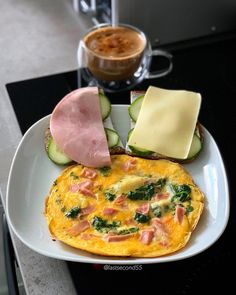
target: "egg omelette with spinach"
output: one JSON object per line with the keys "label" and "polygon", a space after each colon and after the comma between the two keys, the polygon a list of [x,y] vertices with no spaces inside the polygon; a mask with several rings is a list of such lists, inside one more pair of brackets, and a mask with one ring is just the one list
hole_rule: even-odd
{"label": "egg omelette with spinach", "polygon": [[185,246],[198,222],[203,209],[204,195],[194,183],[192,178],[181,165],[167,160],[153,160],[131,157],[127,155],[112,156],[112,166],[97,169],[85,167],[81,165],[73,165],[65,169],[55,181],[46,200],[45,214],[51,235],[56,239],[76,248],[88,251],[95,254],[111,256],[156,257],[175,252]]}

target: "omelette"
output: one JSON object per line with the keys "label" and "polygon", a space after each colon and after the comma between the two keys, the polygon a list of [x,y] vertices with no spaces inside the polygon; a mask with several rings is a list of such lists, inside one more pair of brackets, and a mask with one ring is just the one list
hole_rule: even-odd
{"label": "omelette", "polygon": [[190,174],[179,164],[164,159],[154,160],[133,157],[126,155],[116,155],[111,157],[112,163],[110,167],[90,168],[77,164],[66,168],[54,182],[46,199],[45,214],[50,232],[53,238],[76,248],[96,254],[110,256],[157,257],[172,253],[184,247],[190,239],[191,234],[198,222],[204,206],[204,196],[193,180]]}

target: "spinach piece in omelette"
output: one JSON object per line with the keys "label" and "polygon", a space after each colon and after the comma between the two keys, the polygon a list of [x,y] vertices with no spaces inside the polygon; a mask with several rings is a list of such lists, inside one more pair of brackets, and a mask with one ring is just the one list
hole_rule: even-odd
{"label": "spinach piece in omelette", "polygon": [[136,212],[134,218],[134,220],[138,222],[139,223],[145,223],[149,222],[150,218],[150,217],[151,216],[140,213]]}
{"label": "spinach piece in omelette", "polygon": [[151,205],[153,215],[156,217],[160,218],[161,217],[167,213],[175,210],[175,206],[177,206],[173,203],[162,206],[159,205],[154,203],[154,204]]}
{"label": "spinach piece in omelette", "polygon": [[150,200],[156,192],[161,190],[165,185],[166,184],[166,180],[165,178],[161,178],[156,182],[151,183],[141,186],[134,191],[129,191],[127,197],[131,200]]}
{"label": "spinach piece in omelette", "polygon": [[79,176],[75,173],[73,171],[70,173],[70,177],[74,179],[75,181],[75,179],[79,179]]}
{"label": "spinach piece in omelette", "polygon": [[57,205],[61,204],[62,200],[61,199],[61,195],[58,195],[56,198],[55,202],[57,203],[55,204],[59,204]]}
{"label": "spinach piece in omelette", "polygon": [[141,186],[134,191],[129,191],[127,197],[131,200],[150,200],[155,193],[155,187],[152,183]]}
{"label": "spinach piece in omelette", "polygon": [[73,219],[77,217],[81,210],[80,207],[73,207],[73,208],[65,213],[65,216],[69,218],[72,218]]}
{"label": "spinach piece in omelette", "polygon": [[96,216],[95,216],[92,221],[92,225],[94,228],[96,230],[103,233],[106,233],[112,230],[116,230],[120,225],[121,223],[118,221],[113,221],[110,223],[106,220],[100,217]]}
{"label": "spinach piece in omelette", "polygon": [[139,228],[137,227],[131,227],[133,228],[124,229],[117,232],[118,235],[124,235],[137,232],[139,231]]}
{"label": "spinach piece in omelette", "polygon": [[99,172],[104,176],[106,177],[110,175],[111,171],[111,167],[106,166],[104,167],[98,168]]}
{"label": "spinach piece in omelette", "polygon": [[185,210],[186,214],[187,215],[194,210],[193,206],[192,206],[189,204],[186,208],[186,212]]}
{"label": "spinach piece in omelette", "polygon": [[114,201],[114,200],[116,197],[116,195],[109,192],[105,192],[105,196],[106,200],[110,201]]}
{"label": "spinach piece in omelette", "polygon": [[166,180],[167,182],[166,178],[160,178],[155,184],[156,191],[157,189],[160,190],[166,185]]}
{"label": "spinach piece in omelette", "polygon": [[154,216],[160,218],[161,217],[163,212],[162,211],[162,207],[158,205],[152,207],[152,211],[154,215]]}
{"label": "spinach piece in omelette", "polygon": [[179,202],[177,201],[183,202],[191,200],[191,195],[190,197],[191,191],[191,187],[185,184],[181,185],[173,185],[172,183],[171,188],[174,193],[173,197],[171,199],[172,202]]}

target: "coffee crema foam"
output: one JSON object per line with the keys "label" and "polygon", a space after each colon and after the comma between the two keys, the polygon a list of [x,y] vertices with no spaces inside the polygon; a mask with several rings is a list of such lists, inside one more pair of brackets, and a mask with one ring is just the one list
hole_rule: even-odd
{"label": "coffee crema foam", "polygon": [[134,56],[141,53],[146,45],[146,39],[138,32],[134,30],[127,27],[115,27],[109,26],[105,28],[101,28],[91,32],[84,38],[84,42],[87,48],[91,51],[98,56],[105,58],[120,59]]}

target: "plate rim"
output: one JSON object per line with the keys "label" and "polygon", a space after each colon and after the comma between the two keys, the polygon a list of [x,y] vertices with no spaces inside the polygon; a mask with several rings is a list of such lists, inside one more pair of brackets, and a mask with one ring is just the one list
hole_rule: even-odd
{"label": "plate rim", "polygon": [[[9,209],[10,187],[13,171],[18,153],[21,147],[23,142],[30,132],[39,124],[43,121],[49,120],[51,114],[48,114],[37,121],[32,125],[28,129],[22,137],[17,147],[11,163],[7,182],[6,197],[6,213],[7,221],[16,236],[28,247],[34,251],[42,255],[52,258],[69,261],[76,262],[87,263],[110,264],[129,264],[127,265],[136,264],[149,264],[171,262],[182,260],[189,258],[201,253],[211,247],[221,236],[224,232],[227,226],[229,218],[230,212],[230,193],[228,180],[227,173],[223,159],[217,144],[214,138],[208,130],[203,126],[204,131],[211,139],[214,145],[220,159],[220,164],[223,175],[223,181],[226,195],[225,200],[226,200],[225,207],[224,216],[225,216],[223,224],[216,236],[206,245],[199,250],[199,251],[187,254],[183,257],[173,257],[174,253],[179,253],[182,249],[169,255],[158,257],[127,257],[125,260],[123,257],[109,256],[101,256],[101,258],[93,257],[84,257],[82,256],[74,257],[67,255],[60,255],[46,251],[36,247],[32,244],[31,244],[19,234],[12,221],[10,216]],[[129,106],[126,104],[117,104],[111,106],[115,107],[118,106],[124,108]]]}

